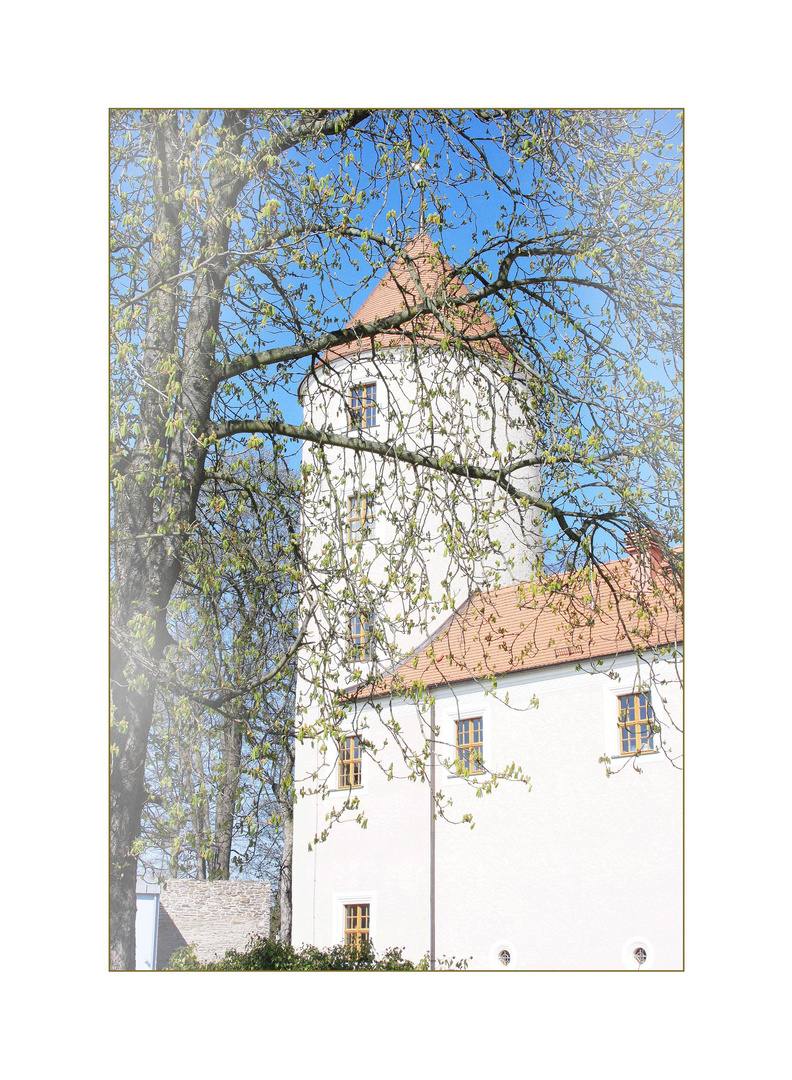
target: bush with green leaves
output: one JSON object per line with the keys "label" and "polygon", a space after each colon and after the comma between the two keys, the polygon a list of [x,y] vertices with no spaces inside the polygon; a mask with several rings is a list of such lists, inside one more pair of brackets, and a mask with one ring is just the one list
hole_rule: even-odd
{"label": "bush with green leaves", "polygon": [[[253,936],[246,951],[228,950],[223,958],[214,962],[201,963],[198,959],[193,945],[175,951],[164,970],[175,971],[407,971],[429,970],[429,957],[425,955],[417,964],[404,958],[400,948],[389,948],[379,956],[368,941],[355,948],[338,945],[324,950],[310,944],[297,947],[273,939]],[[443,959],[437,961],[437,968],[447,970],[464,970],[467,966],[467,960]]]}

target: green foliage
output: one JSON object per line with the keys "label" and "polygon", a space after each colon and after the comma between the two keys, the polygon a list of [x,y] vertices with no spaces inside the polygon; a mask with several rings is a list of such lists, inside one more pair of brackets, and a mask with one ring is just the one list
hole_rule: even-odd
{"label": "green foliage", "polygon": [[294,657],[289,654],[294,642],[297,604],[292,536],[297,520],[295,477],[284,461],[257,449],[232,457],[216,447],[197,509],[195,526],[185,546],[180,577],[170,603],[169,628],[179,647],[171,649],[161,668],[148,747],[146,803],[142,822],[147,864],[176,876],[225,877],[237,870],[268,878],[277,894],[282,848],[279,811],[291,781],[290,750],[293,711]]}
{"label": "green foliage", "polygon": [[196,971],[205,970],[205,968],[198,959],[196,953],[195,946],[184,946],[174,951],[171,956],[167,965],[163,970],[172,971]]}
{"label": "green foliage", "polygon": [[[428,956],[416,963],[404,958],[400,948],[390,948],[378,956],[371,943],[365,942],[357,949],[339,945],[326,949],[305,945],[299,948],[268,938],[253,936],[245,952],[229,950],[221,960],[203,964],[198,961],[193,946],[180,949],[173,954],[165,970],[176,971],[408,971],[429,970]],[[466,960],[441,959],[436,966],[441,970],[465,970]]]}
{"label": "green foliage", "polygon": [[[345,721],[341,691],[371,674],[364,663],[344,665],[345,629],[350,612],[390,612],[373,627],[377,663],[387,665],[466,595],[505,583],[513,556],[498,537],[498,519],[518,520],[520,536],[542,537],[536,602],[556,604],[551,574],[600,573],[636,531],[654,536],[678,579],[681,536],[682,166],[680,122],[670,113],[609,109],[356,109],[119,109],[111,112],[111,468],[113,524],[111,862],[115,872],[133,858],[143,804],[141,782],[150,730],[148,821],[170,832],[180,873],[213,859],[212,787],[222,787],[217,725],[246,725],[238,781],[267,782],[277,741],[264,728],[289,698],[291,647],[303,626],[310,648],[300,660],[302,685],[312,685],[320,719],[296,716],[301,736],[332,746]],[[297,386],[329,349],[361,342],[374,346],[382,382],[394,383],[387,356],[396,334],[403,346],[398,377],[410,392],[377,437],[348,438],[345,393],[321,372],[308,402],[297,402]],[[442,267],[442,286],[417,296],[418,304],[360,327],[352,316],[388,266],[405,259],[425,224],[429,263]],[[282,537],[284,501],[270,485],[259,498],[244,472],[256,454],[282,459],[296,444],[306,448],[298,486],[307,514],[272,562],[255,563],[256,518],[269,538]],[[372,493],[391,541],[346,542],[347,495],[353,485]],[[425,775],[426,746],[410,746],[394,721],[386,733],[412,779]],[[130,923],[132,868],[116,877],[111,908]],[[489,455],[478,421],[507,417],[508,439]],[[440,320],[442,365],[425,364],[425,319]],[[426,553],[449,559],[440,594],[430,587]],[[240,833],[259,837],[246,796],[234,808]],[[464,318],[475,302],[492,318],[492,333]],[[294,622],[289,587],[299,591],[305,621]],[[132,932],[127,924],[121,965],[133,963]],[[266,684],[257,682],[256,664],[264,657]],[[617,608],[622,584],[607,580]],[[299,423],[301,403],[318,409]]]}

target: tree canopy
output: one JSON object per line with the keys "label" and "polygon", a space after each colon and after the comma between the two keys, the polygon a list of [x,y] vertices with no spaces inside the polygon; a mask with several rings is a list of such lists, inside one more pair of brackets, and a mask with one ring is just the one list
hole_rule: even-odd
{"label": "tree canopy", "polygon": [[[228,501],[238,479],[232,461],[246,448],[278,460],[290,454],[294,441],[315,447],[301,473],[305,493],[331,476],[343,450],[391,469],[412,504],[402,517],[403,544],[385,555],[401,559],[399,583],[416,607],[425,598],[421,576],[422,515],[429,506],[460,571],[486,562],[490,519],[512,505],[542,535],[542,572],[603,572],[629,535],[658,548],[677,582],[681,569],[682,216],[680,121],[673,113],[622,110],[116,110],[111,114],[111,273],[113,531],[112,687],[111,964],[134,967],[134,866],[145,798],[144,765],[156,696],[168,654],[181,638],[172,601],[197,535],[198,507],[202,499]],[[416,386],[409,416],[394,417],[384,439],[357,437],[326,418],[302,420],[296,394],[307,373],[331,395],[333,355],[373,350],[372,362],[387,366],[387,350],[398,339]],[[330,633],[323,599],[350,587],[338,549],[294,540],[297,579],[305,604],[292,636],[262,658],[257,685],[274,684],[305,638]],[[486,454],[477,453],[468,433],[477,404],[520,417],[515,436]],[[356,321],[354,314],[373,286],[395,263],[406,273],[399,308]],[[446,358],[435,381],[423,378],[422,342],[429,335]],[[440,269],[428,290],[413,245],[416,237],[426,237],[422,257]],[[215,693],[234,695],[225,675],[211,674]],[[520,483],[527,469],[541,477],[541,487]],[[455,421],[451,400],[471,391]],[[395,585],[397,561],[380,580]],[[473,506],[473,529],[460,507]]]}

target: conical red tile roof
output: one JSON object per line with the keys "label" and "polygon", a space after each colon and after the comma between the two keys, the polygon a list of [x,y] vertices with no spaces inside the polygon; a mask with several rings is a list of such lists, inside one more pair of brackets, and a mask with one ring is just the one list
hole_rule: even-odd
{"label": "conical red tile roof", "polygon": [[[428,297],[440,301],[445,296],[465,296],[470,292],[461,280],[453,278],[436,245],[422,233],[405,248],[405,257],[401,257],[389,268],[347,325],[369,323],[423,302],[415,277]],[[389,346],[410,343],[438,342],[449,335],[449,327],[476,350],[506,357],[508,353],[490,316],[478,304],[452,309],[443,314],[447,329],[434,315],[425,314],[391,332],[378,334],[375,341],[378,346]],[[333,347],[324,354],[325,363],[370,347],[370,337]]]}

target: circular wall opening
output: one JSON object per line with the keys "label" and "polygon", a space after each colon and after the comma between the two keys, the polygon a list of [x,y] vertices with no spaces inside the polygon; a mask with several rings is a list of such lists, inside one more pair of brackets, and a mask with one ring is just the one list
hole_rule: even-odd
{"label": "circular wall opening", "polygon": [[514,946],[514,942],[504,937],[493,941],[488,951],[488,966],[490,970],[501,970],[505,969],[514,970],[520,966],[520,958]]}
{"label": "circular wall opening", "polygon": [[652,944],[648,939],[641,936],[635,936],[624,943],[622,950],[622,966],[628,970],[650,970],[654,965],[654,949]]}

